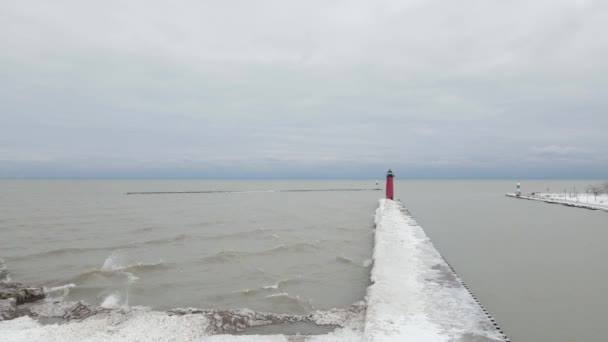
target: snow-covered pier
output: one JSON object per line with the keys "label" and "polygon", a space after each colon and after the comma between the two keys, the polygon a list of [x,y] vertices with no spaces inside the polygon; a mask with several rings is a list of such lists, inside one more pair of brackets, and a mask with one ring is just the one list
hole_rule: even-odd
{"label": "snow-covered pier", "polygon": [[376,225],[375,242],[373,258],[374,266],[371,272],[372,283],[367,292],[367,310],[363,337],[363,341],[509,341],[492,318],[433,245],[423,230],[400,202],[386,199],[382,199],[376,213]]}
{"label": "snow-covered pier", "polygon": [[594,210],[608,211],[608,195],[600,195],[596,196],[592,194],[580,194],[576,196],[568,196],[563,194],[539,193],[527,195],[521,194],[507,193],[506,196],[514,198],[538,201],[553,204],[559,204],[572,207]]}

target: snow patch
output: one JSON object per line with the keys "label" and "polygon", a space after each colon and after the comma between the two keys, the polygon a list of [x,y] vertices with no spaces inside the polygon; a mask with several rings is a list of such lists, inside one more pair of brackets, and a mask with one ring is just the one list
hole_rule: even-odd
{"label": "snow patch", "polygon": [[84,341],[91,342],[114,341],[200,341],[207,335],[208,319],[202,315],[171,316],[160,312],[136,310],[127,312],[114,311],[104,317],[94,316],[81,322],[75,321],[62,324],[44,325],[26,316],[0,323],[0,340],[4,342],[23,341],[39,342],[46,341],[60,341],[71,342]]}

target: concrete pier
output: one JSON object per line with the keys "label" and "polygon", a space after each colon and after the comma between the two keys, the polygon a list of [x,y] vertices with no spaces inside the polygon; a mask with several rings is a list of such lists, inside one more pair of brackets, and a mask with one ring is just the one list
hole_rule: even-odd
{"label": "concrete pier", "polygon": [[492,318],[433,245],[422,229],[400,202],[386,199],[382,199],[376,213],[376,228],[374,252],[373,256],[374,264],[371,274],[372,285],[368,289],[366,298],[368,303],[364,331],[364,341],[477,341],[509,341]]}
{"label": "concrete pier", "polygon": [[531,200],[543,202],[553,204],[558,204],[571,207],[581,208],[593,210],[597,210],[604,211],[608,212],[608,203],[603,205],[595,204],[591,204],[569,200],[562,200],[554,198],[547,198],[534,195],[520,195],[512,193],[507,193],[506,196],[508,197],[520,199]]}

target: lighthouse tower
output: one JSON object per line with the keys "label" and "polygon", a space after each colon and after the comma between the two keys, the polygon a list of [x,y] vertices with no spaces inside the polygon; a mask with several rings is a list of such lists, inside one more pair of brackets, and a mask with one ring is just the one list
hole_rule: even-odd
{"label": "lighthouse tower", "polygon": [[521,195],[521,186],[520,182],[517,182],[516,191],[516,195],[519,196]]}
{"label": "lighthouse tower", "polygon": [[386,198],[389,199],[393,200],[394,199],[393,186],[393,181],[394,175],[391,169],[389,169],[386,176]]}

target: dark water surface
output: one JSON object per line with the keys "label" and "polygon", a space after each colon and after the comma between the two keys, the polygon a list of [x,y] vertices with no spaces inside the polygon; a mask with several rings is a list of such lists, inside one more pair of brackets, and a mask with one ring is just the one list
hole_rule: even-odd
{"label": "dark water surface", "polygon": [[[125,192],[311,189],[330,188],[373,188],[375,180],[238,180],[0,180],[0,258],[4,258],[14,281],[50,287],[73,284],[67,298],[107,305],[144,305],[159,309],[182,307],[227,308],[250,308],[255,310],[301,314],[313,310],[347,306],[363,298],[368,285],[373,238],[372,227],[379,192],[259,192],[198,194],[126,195]],[[397,180],[395,191],[439,249],[499,323],[513,341],[605,341],[608,271],[605,261],[608,257],[608,213],[506,198],[503,193],[514,190],[514,181],[456,180]],[[569,187],[585,188],[592,181],[522,181],[524,192]]]}

